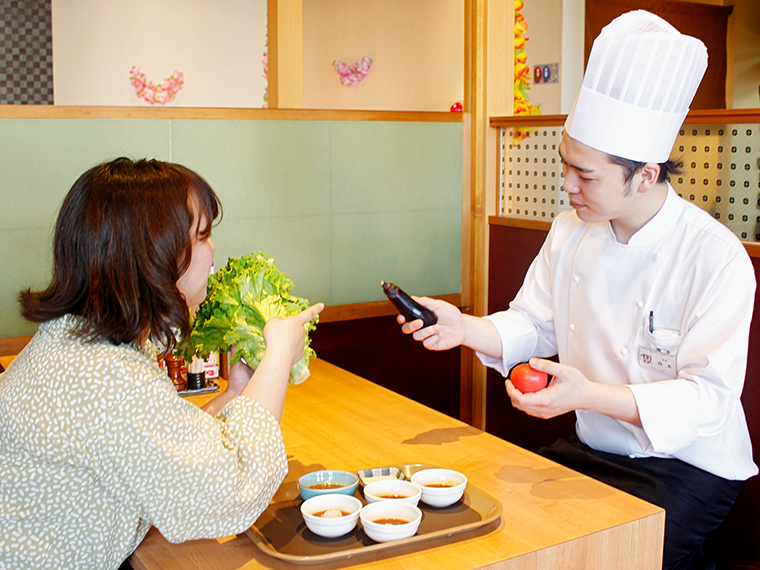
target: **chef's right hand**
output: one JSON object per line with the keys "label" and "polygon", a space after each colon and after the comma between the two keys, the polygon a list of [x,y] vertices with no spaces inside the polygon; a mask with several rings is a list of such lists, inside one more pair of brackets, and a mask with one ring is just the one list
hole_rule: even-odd
{"label": "chef's right hand", "polygon": [[438,351],[450,349],[460,345],[464,342],[465,334],[465,324],[463,316],[459,309],[453,305],[444,301],[427,297],[419,297],[413,296],[412,298],[426,308],[434,312],[438,320],[436,324],[423,328],[423,322],[420,318],[407,322],[403,315],[397,315],[397,322],[402,325],[402,331],[406,334],[411,334],[414,339],[421,342],[429,350]]}

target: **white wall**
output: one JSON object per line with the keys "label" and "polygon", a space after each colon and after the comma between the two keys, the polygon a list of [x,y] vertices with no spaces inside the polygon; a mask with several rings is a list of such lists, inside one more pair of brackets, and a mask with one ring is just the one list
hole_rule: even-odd
{"label": "white wall", "polygon": [[130,69],[136,65],[153,83],[163,83],[176,69],[184,74],[184,86],[170,106],[207,107],[262,107],[265,87],[262,61],[265,48],[266,24],[266,0],[52,0],[54,95],[55,105],[151,106],[138,98],[129,78]]}
{"label": "white wall", "polygon": [[[530,105],[541,105],[541,115],[559,114],[561,92],[559,83],[535,83],[533,72],[534,68],[544,64],[561,63],[562,0],[546,0],[539,2],[534,2],[526,0],[521,12],[525,19],[527,26],[527,32],[522,36],[528,38],[524,48],[527,58],[526,63],[531,69],[530,89],[527,93]],[[560,81],[563,81],[564,71],[564,66],[560,65]]]}
{"label": "white wall", "polygon": [[[581,85],[583,76],[584,20],[585,9],[584,0],[546,0],[534,1],[528,0],[521,11],[528,26],[525,50],[531,71],[530,89],[528,95],[531,105],[540,105],[542,115],[568,114]],[[535,83],[533,73],[535,65],[559,63],[559,83]]]}
{"label": "white wall", "polygon": [[[393,110],[448,111],[453,103],[462,101],[464,93],[464,0],[303,0],[304,107],[311,108]],[[342,86],[332,64],[337,59],[351,66],[364,55],[374,60],[369,73],[361,83],[350,87]]]}
{"label": "white wall", "polygon": [[[129,81],[129,70],[136,65],[151,80],[160,84],[176,70],[184,73],[185,85],[170,106],[207,107],[262,107],[265,88],[262,60],[265,46],[267,0],[52,0],[54,92],[56,105],[150,106],[138,97]],[[423,110],[446,110],[463,96],[464,0],[304,0],[304,101],[306,107]],[[560,84],[531,84],[530,101],[542,105],[542,114],[568,113],[579,88],[583,71],[583,0],[542,0],[525,2],[523,12],[529,25],[526,47],[529,65],[560,62]],[[733,108],[760,108],[760,2],[756,0],[735,0],[736,39]],[[335,58],[351,63],[365,55],[375,58],[372,71],[364,83],[348,88],[341,86],[331,64]]]}
{"label": "white wall", "polygon": [[562,0],[562,47],[561,102],[560,114],[569,114],[582,84],[584,71],[585,14],[585,0]]}
{"label": "white wall", "polygon": [[760,2],[756,0],[736,0],[734,7],[735,33],[736,42],[735,49],[733,108],[760,108]]}

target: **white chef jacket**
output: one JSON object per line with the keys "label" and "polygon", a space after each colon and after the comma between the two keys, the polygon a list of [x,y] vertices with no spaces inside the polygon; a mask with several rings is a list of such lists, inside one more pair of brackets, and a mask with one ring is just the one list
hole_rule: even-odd
{"label": "white chef jacket", "polygon": [[507,375],[512,366],[533,356],[546,357],[558,354],[560,362],[578,368],[589,380],[612,385],[627,385],[634,394],[643,427],[584,410],[577,410],[576,430],[580,440],[596,450],[631,456],[674,457],[729,480],[744,480],[758,473],[740,400],[746,369],[749,330],[754,300],[755,282],[753,266],[741,242],[724,226],[701,209],[680,198],[669,185],[667,197],[660,211],[625,244],[617,242],[609,222],[585,223],[572,210],[558,215],[516,298],[508,310],[486,317],[494,323],[502,339],[502,360],[477,353],[483,363]]}

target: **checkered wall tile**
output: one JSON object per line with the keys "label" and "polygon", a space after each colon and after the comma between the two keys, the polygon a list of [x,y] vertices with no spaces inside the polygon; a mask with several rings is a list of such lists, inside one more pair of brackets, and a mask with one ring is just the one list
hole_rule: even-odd
{"label": "checkered wall tile", "polygon": [[51,0],[0,0],[0,104],[25,104],[50,105],[54,103],[53,90]]}

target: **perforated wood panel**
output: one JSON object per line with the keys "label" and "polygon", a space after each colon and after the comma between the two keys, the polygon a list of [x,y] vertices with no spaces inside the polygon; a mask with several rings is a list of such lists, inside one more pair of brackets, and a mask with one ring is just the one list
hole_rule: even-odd
{"label": "perforated wood panel", "polygon": [[[546,220],[551,220],[560,212],[569,208],[567,194],[562,191],[563,177],[558,151],[564,129],[560,127],[519,128],[505,128],[501,129],[502,166],[501,187],[501,215],[524,217]],[[515,135],[526,138],[515,145]]]}
{"label": "perforated wood panel", "polygon": [[675,145],[674,156],[680,156],[684,163],[684,174],[673,176],[671,183],[681,196],[703,208],[729,227],[742,240],[760,241],[760,124],[726,125],[706,125],[688,125],[683,128]]}
{"label": "perforated wood panel", "polygon": [[[742,240],[760,241],[760,124],[698,124],[684,125],[677,139],[672,157],[683,161],[683,173],[671,177],[671,183],[679,195],[701,207],[726,225]],[[563,189],[562,169],[557,150],[563,133],[563,127],[535,127],[518,129],[506,127],[501,129],[501,202],[500,215],[546,220],[551,220],[560,212],[569,208],[567,196]]]}

